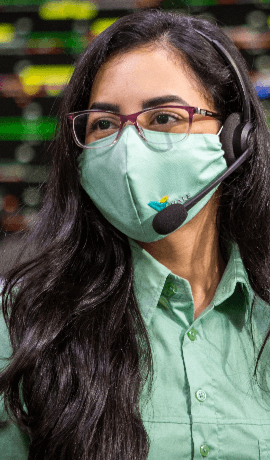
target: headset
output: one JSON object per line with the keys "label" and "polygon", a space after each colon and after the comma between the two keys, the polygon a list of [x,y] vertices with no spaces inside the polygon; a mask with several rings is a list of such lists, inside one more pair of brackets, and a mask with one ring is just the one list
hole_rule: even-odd
{"label": "headset", "polygon": [[207,36],[201,31],[194,29],[195,32],[199,34],[212,44],[212,45],[229,66],[235,78],[240,94],[242,105],[242,112],[235,112],[229,115],[225,121],[220,136],[220,140],[224,152],[224,156],[228,169],[213,181],[204,189],[192,199],[183,204],[178,203],[168,206],[161,211],[157,213],[153,220],[152,225],[155,231],[160,234],[164,235],[174,232],[186,220],[189,210],[196,204],[214,188],[233,172],[242,165],[242,164],[251,154],[251,150],[249,146],[250,137],[253,130],[253,125],[251,121],[251,103],[247,88],[240,72],[234,60],[227,50],[217,41]]}

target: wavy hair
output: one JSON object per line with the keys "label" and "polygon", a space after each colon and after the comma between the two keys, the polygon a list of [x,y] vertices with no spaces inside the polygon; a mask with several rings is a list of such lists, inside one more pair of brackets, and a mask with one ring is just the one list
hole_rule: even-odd
{"label": "wavy hair", "polygon": [[249,78],[246,64],[240,53],[222,30],[209,22],[195,17],[149,8],[124,16],[92,40],[90,44],[78,61],[72,77],[65,91],[59,110],[59,132],[51,147],[51,168],[44,202],[36,224],[27,241],[33,242],[37,250],[36,256],[14,268],[8,275],[3,293],[3,313],[9,329],[13,353],[8,365],[0,375],[0,393],[4,394],[6,406],[31,439],[29,460],[146,460],[149,449],[149,441],[140,414],[140,400],[143,390],[149,383],[149,396],[153,376],[151,348],[146,329],[133,290],[133,269],[128,238],[112,226],[100,213],[80,185],[77,157],[82,152],[74,143],[66,118],[67,113],[87,109],[92,85],[99,68],[113,55],[123,54],[144,45],[162,46],[185,60],[225,120],[230,113],[242,110],[236,82],[230,69],[211,44],[194,32],[194,28],[216,39],[228,50],[242,73],[251,99],[254,130],[252,137],[252,155],[236,172],[224,181],[218,214],[220,244],[223,251],[227,240],[237,242],[252,288],[259,297],[270,304],[269,256],[270,252],[269,235],[270,222],[269,207],[270,174],[269,135],[264,112]]}

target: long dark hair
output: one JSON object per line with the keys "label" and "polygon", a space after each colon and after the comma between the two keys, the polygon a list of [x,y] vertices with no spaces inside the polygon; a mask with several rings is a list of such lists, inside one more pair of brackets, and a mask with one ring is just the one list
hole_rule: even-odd
{"label": "long dark hair", "polygon": [[147,459],[148,439],[140,416],[139,403],[143,388],[148,386],[151,393],[152,359],[149,339],[133,290],[133,272],[130,248],[127,238],[105,220],[80,186],[77,159],[80,150],[74,143],[66,119],[66,113],[87,109],[93,80],[98,70],[112,55],[117,55],[150,43],[173,51],[184,58],[214,102],[216,110],[225,118],[234,111],[241,111],[238,89],[231,71],[215,49],[204,39],[193,32],[195,28],[216,39],[229,51],[243,74],[251,99],[254,130],[252,138],[253,152],[247,162],[223,183],[218,222],[221,249],[229,239],[237,242],[252,287],[258,296],[270,304],[269,281],[269,193],[270,187],[269,134],[261,104],[249,80],[247,67],[240,53],[223,32],[211,23],[194,17],[165,12],[160,9],[146,9],[122,17],[93,40],[79,60],[63,98],[59,112],[59,132],[52,146],[52,162],[46,195],[37,223],[28,238],[36,245],[38,255],[12,271],[7,278],[3,294],[3,310],[9,329],[13,351],[10,362],[0,377],[0,392],[4,393],[6,404],[31,439],[29,459],[64,460],[110,460]]}

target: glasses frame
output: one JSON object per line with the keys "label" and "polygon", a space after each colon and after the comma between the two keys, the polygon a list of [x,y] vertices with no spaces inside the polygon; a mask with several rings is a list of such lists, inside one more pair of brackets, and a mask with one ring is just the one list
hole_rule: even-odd
{"label": "glasses frame", "polygon": [[185,109],[189,114],[189,123],[188,134],[192,123],[194,114],[199,114],[205,116],[209,116],[217,119],[221,119],[221,116],[217,113],[208,110],[195,107],[188,106],[170,105],[164,106],[158,106],[145,109],[139,112],[127,115],[123,115],[118,113],[107,110],[92,109],[70,113],[67,116],[70,126],[73,138],[76,144],[81,148],[85,149],[98,148],[96,147],[91,147],[81,144],[76,135],[74,127],[74,123],[77,116],[88,113],[95,112],[102,112],[111,114],[116,115],[120,118],[120,126],[116,137],[112,143],[107,146],[110,146],[116,144],[122,132],[124,126],[127,122],[131,122],[137,130],[141,138],[146,142],[148,142],[145,138],[142,131],[140,127],[137,123],[137,117],[143,113],[156,109],[176,108]]}

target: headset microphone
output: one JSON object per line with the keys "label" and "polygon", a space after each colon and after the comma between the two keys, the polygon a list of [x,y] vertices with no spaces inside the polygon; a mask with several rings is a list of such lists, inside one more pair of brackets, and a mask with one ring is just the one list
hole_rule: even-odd
{"label": "headset microphone", "polygon": [[214,188],[233,172],[250,156],[251,152],[248,146],[251,133],[253,126],[251,122],[251,106],[248,91],[240,72],[233,59],[225,48],[215,40],[210,38],[200,31],[194,30],[198,33],[213,45],[213,46],[229,65],[231,70],[235,77],[242,101],[242,113],[233,113],[229,115],[224,124],[220,137],[221,144],[224,151],[224,155],[228,168],[223,174],[219,176],[197,195],[183,205],[179,203],[170,205],[162,210],[154,217],[152,225],[157,234],[165,235],[173,232],[183,224],[187,217],[189,210],[195,205]]}
{"label": "headset microphone", "polygon": [[153,220],[152,224],[155,231],[161,235],[165,235],[171,233],[183,224],[187,217],[187,212],[195,205],[206,195],[241,165],[246,159],[249,155],[248,148],[242,156],[237,159],[223,174],[210,183],[207,187],[188,202],[184,204],[177,203],[169,205],[157,214]]}

